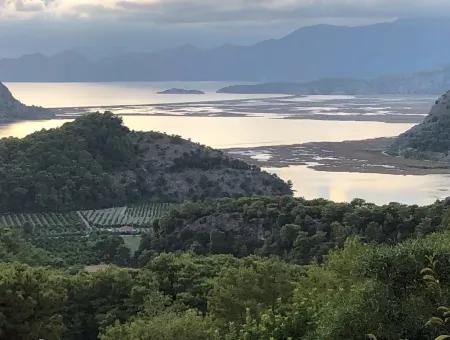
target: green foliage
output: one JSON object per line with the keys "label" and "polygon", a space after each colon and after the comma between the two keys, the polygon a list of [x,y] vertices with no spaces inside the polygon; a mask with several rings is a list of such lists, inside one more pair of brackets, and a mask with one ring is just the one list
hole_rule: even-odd
{"label": "green foliage", "polygon": [[12,262],[17,261],[31,265],[49,265],[58,266],[63,262],[53,254],[45,250],[35,246],[24,234],[17,230],[6,228],[0,228],[0,261],[5,262]]}
{"label": "green foliage", "polygon": [[446,273],[441,276],[440,281],[446,289],[442,291],[443,296],[448,296],[450,285],[448,253],[450,253],[450,233],[433,234],[423,239],[405,241],[397,246],[384,246],[366,245],[356,240],[349,241],[343,250],[333,252],[324,264],[309,267],[306,279],[302,280],[296,292],[294,301],[307,303],[315,327],[306,338],[317,339],[331,338],[342,339],[359,339],[361,334],[375,334],[382,339],[415,339],[430,338],[434,332],[424,326],[425,322],[435,309],[436,301],[424,285],[420,273],[428,256],[435,255],[439,262],[439,272]]}
{"label": "green foliage", "polygon": [[0,211],[53,210],[76,210],[83,207],[97,206],[101,204],[112,205],[117,202],[118,188],[114,187],[111,171],[118,170],[131,163],[135,159],[132,144],[128,136],[129,130],[122,125],[122,121],[111,113],[101,114],[97,113],[84,116],[71,123],[64,124],[61,128],[37,132],[22,139],[8,138],[0,140],[0,161],[2,165],[0,169]]}
{"label": "green foliage", "polygon": [[0,339],[30,340],[41,339],[56,340],[60,339],[64,329],[62,313],[66,302],[67,294],[65,287],[65,278],[60,273],[42,268],[32,268],[22,264],[14,263],[6,264],[1,262],[0,267]]}
{"label": "green foliage", "polygon": [[169,210],[172,205],[168,203],[156,203],[150,202],[121,207],[104,209],[81,211],[80,213],[91,226],[95,228],[112,228],[124,226],[145,227],[149,227],[155,219],[160,217]]}
{"label": "green foliage", "polygon": [[[437,266],[438,262],[435,258],[435,255],[431,256],[427,256],[428,266],[421,270],[422,279],[427,287],[431,292],[435,299],[439,300],[439,304],[445,303],[441,283],[438,277],[437,270]],[[431,317],[426,324],[426,326],[433,327],[439,332],[450,333],[450,308],[441,305],[437,308],[437,312],[441,315]],[[450,335],[439,335],[435,340],[442,340],[449,339]]]}
{"label": "green foliage", "polygon": [[248,308],[245,321],[239,328],[234,323],[230,323],[229,329],[223,337],[224,339],[229,340],[239,339],[240,340],[268,340],[277,339],[282,340],[295,339],[299,339],[303,337],[308,326],[308,321],[306,318],[307,313],[303,309],[303,307],[296,304],[288,305],[282,303],[279,301],[275,308],[271,308],[263,312],[255,318]]}
{"label": "green foliage", "polygon": [[123,325],[118,324],[108,329],[100,338],[102,340],[134,340],[138,339],[145,340],[211,340],[210,324],[207,319],[203,317],[193,310],[189,310],[182,313],[164,313],[153,318],[147,319],[138,319],[130,323]]}
{"label": "green foliage", "polygon": [[[172,210],[155,224],[154,232],[158,237],[144,237],[135,258],[139,268],[127,269],[110,266],[88,274],[79,264],[115,263],[125,267],[135,263],[121,236],[94,232],[86,236],[67,234],[38,233],[28,226],[0,231],[0,339],[33,340],[37,338],[77,340],[142,339],[281,340],[295,339],[312,340],[333,339],[358,340],[364,337],[384,339],[445,339],[448,333],[450,286],[450,233],[447,229],[448,211],[445,203],[439,202],[427,207],[407,206],[395,204],[380,207],[356,200],[349,204],[337,204],[322,200],[310,201],[284,197],[210,201],[206,203],[188,203]],[[198,255],[224,251],[241,255],[252,253],[277,256]],[[164,253],[159,250],[170,249],[174,245],[176,250],[189,246],[190,252]],[[308,265],[302,266],[295,263],[308,261]],[[12,261],[20,261],[36,267],[32,267]]]}
{"label": "green foliage", "polygon": [[[179,202],[188,199],[200,199],[208,197],[222,197],[264,194],[292,194],[290,187],[276,176],[261,172],[259,168],[228,157],[221,152],[170,136],[155,132],[132,132],[122,124],[122,119],[109,112],[87,114],[59,128],[36,132],[22,139],[14,138],[5,138],[0,140],[0,212],[32,212],[85,210],[119,206],[131,203],[147,201]],[[194,180],[203,185],[192,185]]]}
{"label": "green foliage", "polygon": [[155,273],[156,279],[162,292],[178,302],[191,308],[195,308],[203,312],[207,312],[207,300],[208,294],[214,283],[213,279],[218,276],[221,271],[231,267],[236,267],[240,264],[237,259],[230,256],[221,255],[211,256],[194,256],[192,253],[172,254],[161,254],[150,261],[145,267]]}
{"label": "green foliage", "polygon": [[450,149],[450,98],[450,93],[446,92],[436,103],[431,112],[422,123],[416,126],[399,136],[392,146],[387,150],[392,154],[403,156],[407,158],[426,159],[440,159],[448,156]]}
{"label": "green foliage", "polygon": [[151,305],[156,301],[163,299],[163,295],[159,293],[158,286],[151,272],[143,270],[126,270],[112,267],[92,274],[80,273],[72,277],[68,284],[68,300],[64,318],[67,328],[64,339],[97,339],[98,333],[117,322],[125,322],[131,317],[151,309]]}
{"label": "green foliage", "polygon": [[444,228],[442,221],[448,216],[448,209],[443,201],[426,207],[410,206],[393,203],[383,206],[379,206],[355,199],[352,203],[335,203],[321,199],[308,201],[300,198],[284,197],[266,198],[249,198],[208,200],[203,202],[189,203],[177,206],[155,224],[155,232],[148,241],[144,241],[141,251],[150,250],[157,252],[165,251],[192,250],[200,254],[226,253],[237,256],[262,255],[276,255],[290,261],[306,264],[314,259],[320,261],[330,250],[343,245],[349,235],[358,235],[369,243],[397,243],[411,237],[419,237]]}
{"label": "green foliage", "polygon": [[84,233],[86,228],[79,216],[76,212],[62,213],[56,213],[48,212],[46,213],[32,213],[26,214],[22,213],[2,214],[0,216],[0,227],[18,227],[29,234],[40,235],[75,235]]}
{"label": "green foliage", "polygon": [[246,313],[250,313],[251,317],[256,317],[268,308],[275,308],[278,302],[287,303],[292,298],[292,294],[295,286],[294,282],[299,279],[301,273],[301,269],[295,266],[287,264],[279,260],[273,259],[264,259],[253,257],[242,259],[238,267],[224,268],[214,280],[214,284],[209,294],[208,301],[208,309],[212,316],[221,323],[234,322],[239,324],[245,322],[246,318]]}
{"label": "green foliage", "polygon": [[130,265],[132,260],[130,250],[125,244],[124,239],[119,235],[100,233],[93,233],[88,236],[71,235],[59,236],[51,236],[27,234],[16,229],[4,228],[0,228],[0,261],[7,262],[19,261],[33,266],[48,265],[55,267],[61,267],[73,265],[84,265],[104,263],[110,263],[123,266]]}

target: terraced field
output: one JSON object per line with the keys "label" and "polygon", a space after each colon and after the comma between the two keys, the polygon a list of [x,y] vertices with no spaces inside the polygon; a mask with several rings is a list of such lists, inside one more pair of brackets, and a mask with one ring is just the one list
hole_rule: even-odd
{"label": "terraced field", "polygon": [[0,227],[28,227],[33,228],[33,232],[49,234],[71,234],[82,233],[99,228],[104,229],[118,228],[126,226],[137,228],[145,228],[150,226],[153,221],[163,215],[172,205],[168,203],[146,203],[137,205],[96,210],[90,210],[65,213],[36,213],[0,214]]}
{"label": "terraced field", "polygon": [[69,213],[34,213],[26,214],[22,213],[12,214],[4,214],[0,215],[0,226],[17,227],[31,227],[35,233],[56,234],[73,234],[85,232],[86,227],[82,222],[77,212],[71,212]]}
{"label": "terraced field", "polygon": [[81,211],[81,214],[92,227],[103,228],[111,228],[124,226],[143,227],[148,227],[157,218],[161,216],[170,208],[171,204],[167,203],[147,203],[128,207],[122,207],[99,210],[93,210]]}

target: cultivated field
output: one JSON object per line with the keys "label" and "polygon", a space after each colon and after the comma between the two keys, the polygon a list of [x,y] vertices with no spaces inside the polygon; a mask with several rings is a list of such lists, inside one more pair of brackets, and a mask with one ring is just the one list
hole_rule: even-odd
{"label": "cultivated field", "polygon": [[0,226],[7,227],[27,227],[32,228],[34,233],[57,234],[66,234],[81,233],[85,231],[86,227],[82,222],[77,212],[71,212],[69,213],[31,213],[27,214],[23,213],[11,214],[4,214],[0,215]]}
{"label": "cultivated field", "polygon": [[126,226],[141,227],[148,227],[155,219],[160,217],[169,209],[171,205],[167,203],[147,203],[128,207],[122,207],[97,210],[89,210],[80,212],[86,221],[94,228],[110,228]]}
{"label": "cultivated field", "polygon": [[171,206],[171,204],[165,203],[145,203],[137,205],[105,209],[80,211],[65,213],[54,213],[50,212],[42,213],[22,213],[0,214],[0,227],[13,227],[32,228],[35,233],[41,231],[46,234],[70,234],[83,233],[97,229],[105,229],[118,228],[126,226],[137,228],[143,228],[150,227],[152,222],[164,214]]}

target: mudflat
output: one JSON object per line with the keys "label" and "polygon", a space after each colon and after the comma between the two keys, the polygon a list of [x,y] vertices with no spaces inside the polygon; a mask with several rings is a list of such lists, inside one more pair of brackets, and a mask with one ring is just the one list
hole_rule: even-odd
{"label": "mudflat", "polygon": [[450,174],[450,162],[444,162],[409,159],[387,155],[384,151],[393,142],[395,138],[378,138],[358,141],[332,142],[316,142],[303,144],[270,146],[250,148],[241,148],[229,149],[225,151],[236,157],[253,164],[264,167],[285,167],[289,165],[307,165],[314,170],[323,171],[373,173],[407,175]]}

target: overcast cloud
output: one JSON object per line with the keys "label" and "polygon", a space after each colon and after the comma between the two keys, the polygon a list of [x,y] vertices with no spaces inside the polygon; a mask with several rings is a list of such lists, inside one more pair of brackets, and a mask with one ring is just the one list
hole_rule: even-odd
{"label": "overcast cloud", "polygon": [[224,0],[220,1],[214,0],[0,0],[0,56],[11,56],[23,53],[38,52],[53,52],[70,48],[93,49],[117,50],[153,50],[185,43],[191,43],[202,46],[220,45],[227,42],[242,44],[254,42],[264,38],[277,37],[303,26],[320,23],[355,25],[392,20],[396,18],[441,16],[445,13],[450,13],[450,1],[446,0]]}

